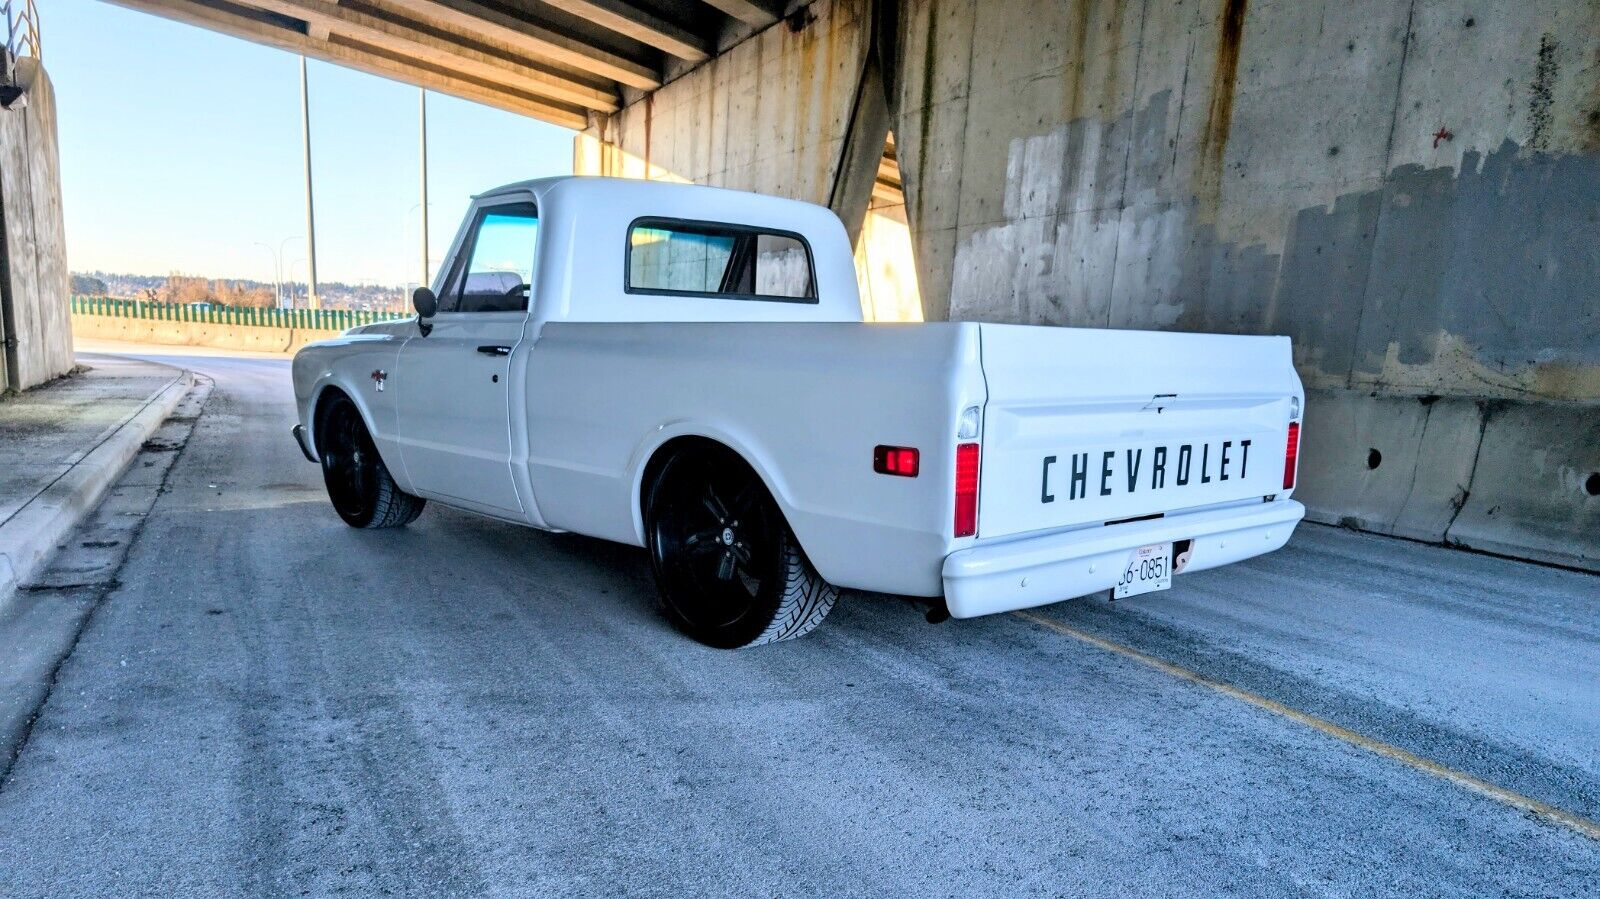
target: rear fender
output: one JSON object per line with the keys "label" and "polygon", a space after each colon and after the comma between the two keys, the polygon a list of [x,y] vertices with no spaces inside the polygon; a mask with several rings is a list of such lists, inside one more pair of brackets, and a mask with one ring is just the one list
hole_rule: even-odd
{"label": "rear fender", "polygon": [[[647,438],[637,446],[630,460],[633,529],[636,543],[641,546],[646,545],[643,505],[644,476],[651,461],[662,447],[676,439],[690,437],[713,441],[727,447],[753,469],[793,529],[794,517],[791,513],[795,506],[791,489],[778,473],[778,468],[772,456],[759,442],[748,435],[703,422],[678,421],[662,424]],[[805,536],[796,530],[796,537],[805,547]]]}

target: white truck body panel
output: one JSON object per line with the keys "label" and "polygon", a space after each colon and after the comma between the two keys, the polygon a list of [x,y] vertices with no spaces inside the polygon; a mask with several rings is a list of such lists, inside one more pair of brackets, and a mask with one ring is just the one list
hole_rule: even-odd
{"label": "white truck body panel", "polygon": [[[961,408],[983,402],[975,324],[916,325],[717,323],[547,324],[530,362],[526,413],[530,438],[528,474],[539,507],[550,526],[643,546],[639,479],[653,451],[674,437],[695,435],[713,438],[737,451],[760,475],[819,572],[832,583],[880,591],[936,596],[941,588],[941,562],[955,542],[951,536],[954,433]],[[925,476],[912,479],[881,476],[871,469],[872,451],[878,443],[920,447]]]}
{"label": "white truck body panel", "polygon": [[516,491],[508,461],[512,452],[506,401],[510,356],[487,356],[476,352],[477,346],[502,345],[514,349],[521,342],[527,318],[526,313],[498,312],[439,316],[429,337],[405,341],[387,381],[398,405],[398,446],[415,491],[520,519],[525,509]]}
{"label": "white truck body panel", "polygon": [[[300,351],[293,376],[304,443],[314,455],[316,412],[323,391],[337,389],[355,401],[391,474],[406,492],[518,523],[643,545],[642,481],[655,453],[678,437],[714,440],[737,452],[762,479],[818,573],[840,587],[944,598],[958,618],[1051,602],[1112,586],[1129,551],[1150,543],[1192,540],[1187,571],[1211,567],[1280,547],[1304,512],[1282,485],[1287,425],[1304,400],[1285,339],[959,323],[863,324],[849,240],[830,210],[795,201],[695,186],[572,177],[512,185],[478,197],[449,258],[461,255],[475,214],[508,203],[535,204],[539,218],[527,311],[439,312],[426,335],[418,319],[368,326]],[[810,249],[816,301],[759,301],[630,292],[624,263],[631,225],[647,217],[736,225],[792,233]],[[976,534],[956,537],[956,446],[980,444]],[[878,445],[916,447],[921,459],[917,477],[892,477],[872,471]],[[980,434],[958,440],[962,412],[978,407]]]}

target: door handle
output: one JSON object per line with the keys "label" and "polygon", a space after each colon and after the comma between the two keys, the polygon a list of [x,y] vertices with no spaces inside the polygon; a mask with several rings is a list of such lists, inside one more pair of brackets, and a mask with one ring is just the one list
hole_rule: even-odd
{"label": "door handle", "polygon": [[476,352],[492,356],[508,356],[513,348],[505,345],[479,345]]}

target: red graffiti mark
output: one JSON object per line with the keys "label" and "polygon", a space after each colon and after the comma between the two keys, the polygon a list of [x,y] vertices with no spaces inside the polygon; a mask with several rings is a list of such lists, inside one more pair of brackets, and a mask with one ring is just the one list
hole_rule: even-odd
{"label": "red graffiti mark", "polygon": [[1444,126],[1441,126],[1438,131],[1433,134],[1433,148],[1437,149],[1441,141],[1448,141],[1453,140],[1454,134]]}

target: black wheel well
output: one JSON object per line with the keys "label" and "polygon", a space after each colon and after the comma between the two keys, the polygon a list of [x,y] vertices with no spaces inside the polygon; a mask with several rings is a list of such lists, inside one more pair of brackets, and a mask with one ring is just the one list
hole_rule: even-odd
{"label": "black wheel well", "polygon": [[[339,387],[330,385],[324,388],[318,396],[311,419],[312,429],[311,437],[312,445],[317,448],[320,455],[320,441],[322,432],[323,420],[328,409],[334,400],[341,398],[355,405],[348,394]],[[356,413],[361,414],[358,405]]]}
{"label": "black wheel well", "polygon": [[735,458],[765,484],[759,473],[736,450],[717,440],[695,435],[687,435],[670,439],[655,450],[645,467],[640,482],[638,501],[640,520],[646,521],[649,496],[667,463],[676,456],[687,453],[721,454]]}

